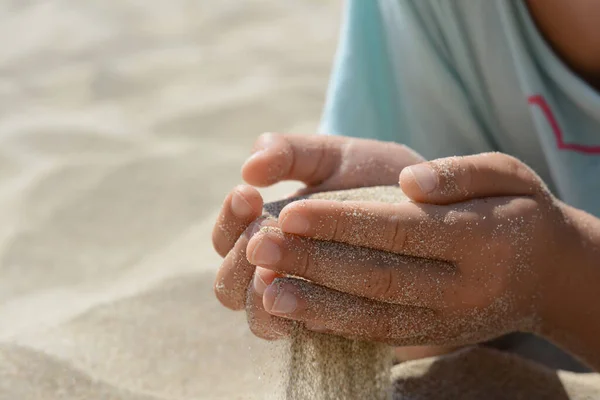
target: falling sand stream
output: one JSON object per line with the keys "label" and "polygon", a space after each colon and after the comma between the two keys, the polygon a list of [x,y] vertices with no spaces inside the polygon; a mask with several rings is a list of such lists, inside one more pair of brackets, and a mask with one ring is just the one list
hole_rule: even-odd
{"label": "falling sand stream", "polygon": [[[365,399],[382,400],[390,398],[390,376],[392,357],[389,346],[379,343],[350,339],[323,333],[312,332],[298,323],[289,339],[285,371],[285,400],[309,399],[313,400],[354,399]],[[309,198],[342,201],[376,201],[390,203],[405,201],[406,197],[398,187],[388,186],[313,194]],[[341,253],[351,251],[353,255],[393,263],[399,256],[379,251],[354,247],[332,242],[322,242],[316,247],[318,255],[332,262],[330,273],[335,273],[335,261],[340,259]],[[295,198],[264,205],[266,217],[276,218],[285,205],[299,199]],[[348,310],[346,318],[359,318],[358,312]]]}

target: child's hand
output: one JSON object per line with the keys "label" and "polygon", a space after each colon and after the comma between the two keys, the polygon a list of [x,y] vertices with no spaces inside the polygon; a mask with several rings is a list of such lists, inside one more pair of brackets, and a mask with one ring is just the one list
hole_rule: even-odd
{"label": "child's hand", "polygon": [[[279,225],[285,234],[278,230],[262,231],[253,236],[248,243],[247,252],[249,263],[265,268],[257,271],[269,285],[263,293],[264,309],[273,315],[303,322],[308,328],[346,336],[382,341],[397,345],[419,345],[424,344],[459,345],[479,342],[511,331],[539,331],[551,313],[548,298],[560,296],[561,281],[575,272],[563,269],[576,264],[582,236],[572,225],[565,205],[556,200],[532,171],[518,160],[502,154],[494,153],[460,158],[442,159],[404,169],[400,176],[400,183],[407,196],[422,204],[410,202],[399,204],[367,203],[343,203],[321,200],[307,200],[290,204],[280,214]],[[322,251],[319,243],[311,239],[329,240],[439,261],[430,263],[415,258],[394,266],[385,258],[358,252]],[[308,280],[285,278],[273,280],[273,273],[296,275]]]}
{"label": "child's hand", "polygon": [[[405,167],[423,161],[422,157],[403,145],[368,140],[329,136],[311,136],[266,134],[259,138],[254,147],[254,154],[247,160],[242,169],[243,178],[249,183],[256,186],[268,186],[284,180],[295,180],[304,182],[307,186],[300,194],[322,191],[348,189],[353,187],[397,184],[398,173]],[[259,192],[248,186],[239,186],[227,196],[213,231],[213,244],[218,253],[226,258],[218,272],[215,284],[215,293],[223,305],[235,310],[243,309],[249,295],[248,314],[252,331],[262,338],[275,338],[284,333],[289,321],[274,317],[265,311],[262,304],[262,294],[257,294],[252,285],[248,291],[256,267],[247,261],[246,248],[248,241],[261,225],[267,224],[276,225],[275,221],[260,221],[263,202]],[[263,269],[262,277],[270,282],[280,275]],[[262,281],[255,284],[261,288]]]}

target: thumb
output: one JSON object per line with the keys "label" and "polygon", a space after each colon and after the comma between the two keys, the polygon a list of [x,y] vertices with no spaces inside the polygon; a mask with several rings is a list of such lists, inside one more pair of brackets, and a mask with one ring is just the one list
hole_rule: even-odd
{"label": "thumb", "polygon": [[514,157],[499,153],[483,153],[478,155],[444,158],[407,167],[400,172],[399,182],[401,187],[408,197],[417,202],[443,205],[471,200],[476,198],[502,196],[529,196],[534,195],[546,189],[540,178],[526,165]]}
{"label": "thumb", "polygon": [[242,167],[242,177],[249,184],[260,187],[266,187],[284,180],[294,180],[303,182],[308,185],[314,185],[326,180],[337,171],[341,163],[342,152],[347,139],[342,137],[313,135],[287,135],[267,133],[259,137],[254,146],[254,152]]}
{"label": "thumb", "polygon": [[398,172],[406,166],[425,161],[420,155],[405,146],[395,143],[327,135],[291,135],[264,134],[256,141],[254,153],[242,167],[242,175],[245,181],[253,186],[264,187],[286,180],[301,181],[309,187],[301,191],[303,195],[317,191],[338,190],[364,186],[390,185],[397,182]]}

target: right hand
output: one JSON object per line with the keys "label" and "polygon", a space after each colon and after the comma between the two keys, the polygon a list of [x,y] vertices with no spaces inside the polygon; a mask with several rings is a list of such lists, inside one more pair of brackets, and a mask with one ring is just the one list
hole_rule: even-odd
{"label": "right hand", "polygon": [[[242,167],[242,178],[251,185],[265,187],[286,180],[302,181],[307,186],[293,195],[302,195],[316,192],[349,189],[359,187],[397,184],[400,172],[404,167],[425,161],[420,155],[405,146],[393,143],[333,136],[315,135],[287,135],[265,134],[259,137],[254,146],[252,155]],[[223,305],[234,310],[246,309],[250,328],[255,335],[265,339],[276,339],[286,335],[291,325],[290,321],[269,314],[263,307],[262,295],[265,289],[278,275],[272,271],[254,266],[247,261],[246,250],[249,239],[261,226],[276,225],[277,221],[261,219],[263,200],[257,190],[250,186],[242,185],[237,187],[226,197],[214,228],[212,237],[214,247],[224,260],[217,274],[214,288],[216,296]]]}

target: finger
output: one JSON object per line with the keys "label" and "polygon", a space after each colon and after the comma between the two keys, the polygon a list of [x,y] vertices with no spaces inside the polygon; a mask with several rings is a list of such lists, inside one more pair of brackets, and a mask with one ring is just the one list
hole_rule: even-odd
{"label": "finger", "polygon": [[474,227],[484,216],[465,207],[460,209],[443,206],[403,202],[394,204],[374,202],[315,200],[303,200],[287,204],[279,215],[279,225],[284,232],[323,240],[339,242],[386,251],[394,253],[439,260],[454,260],[458,251],[466,244],[473,244]]}
{"label": "finger", "polygon": [[486,153],[472,156],[444,158],[408,167],[401,172],[399,180],[402,189],[412,200],[423,203],[446,204],[461,202],[477,198],[501,196],[523,196],[534,195],[545,189],[541,179],[528,167],[516,158],[500,153]]}
{"label": "finger", "polygon": [[212,232],[213,248],[224,258],[234,245],[239,237],[248,226],[248,225],[262,214],[263,201],[259,192],[255,189],[246,185],[240,185],[229,193],[224,202]]}
{"label": "finger", "polygon": [[380,302],[340,292],[303,280],[291,278],[278,278],[266,289],[263,299],[264,309],[270,313],[281,317],[303,322],[308,329],[329,332],[342,336],[388,343],[398,345],[414,345],[431,343],[434,332],[438,336],[440,323],[437,313],[431,309]]}
{"label": "finger", "polygon": [[234,310],[243,310],[245,305],[247,287],[250,283],[255,270],[255,266],[249,263],[246,256],[246,250],[249,239],[263,226],[277,225],[273,219],[267,219],[261,218],[250,224],[237,241],[235,245],[227,255],[217,273],[214,286],[214,291],[217,298],[224,306]]}
{"label": "finger", "polygon": [[376,300],[397,303],[440,308],[448,306],[450,295],[446,300],[444,293],[453,293],[458,289],[455,269],[449,264],[406,256],[340,243],[308,239],[293,235],[285,234],[277,228],[262,228],[249,242],[247,250],[248,259],[252,263],[286,275],[298,276],[327,287],[343,292]]}
{"label": "finger", "polygon": [[242,167],[242,175],[245,181],[253,185],[263,187],[284,180],[295,180],[303,182],[309,186],[318,186],[318,190],[330,190],[364,186],[371,186],[396,183],[398,174],[405,166],[424,161],[420,155],[402,145],[365,139],[353,139],[335,136],[315,135],[288,135],[264,134],[257,140],[254,153]]}
{"label": "finger", "polygon": [[297,180],[312,185],[323,181],[332,175],[340,164],[343,146],[347,140],[341,137],[308,135],[279,135],[271,133],[260,135],[254,147],[255,151],[242,167],[242,176],[245,181],[253,185],[261,187],[268,186],[283,180]]}
{"label": "finger", "polygon": [[279,275],[272,271],[257,268],[252,283],[248,288],[246,303],[246,313],[249,326],[251,331],[258,337],[268,340],[276,340],[288,336],[291,332],[294,322],[268,313],[264,308],[263,303],[263,294],[268,285],[272,283]]}

